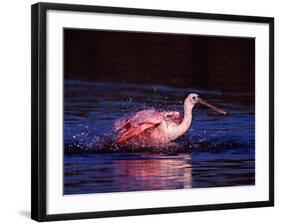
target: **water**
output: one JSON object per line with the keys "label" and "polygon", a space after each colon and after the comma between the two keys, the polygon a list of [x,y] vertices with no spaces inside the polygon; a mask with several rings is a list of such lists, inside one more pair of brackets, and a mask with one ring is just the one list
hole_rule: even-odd
{"label": "water", "polygon": [[[64,129],[65,154],[64,159],[64,194],[76,194],[154,190],[249,185],[255,184],[255,114],[254,96],[249,93],[238,93],[209,90],[177,88],[165,86],[128,84],[122,83],[100,83],[69,80],[65,82]],[[187,133],[176,140],[176,144],[165,149],[147,148],[121,148],[114,142],[113,122],[117,119],[139,110],[150,108],[156,108],[160,110],[175,110],[183,112],[183,102],[186,96],[192,92],[198,93],[204,99],[213,104],[222,108],[228,112],[228,116],[223,116],[201,106],[196,106],[193,111],[193,119],[191,127]]]}

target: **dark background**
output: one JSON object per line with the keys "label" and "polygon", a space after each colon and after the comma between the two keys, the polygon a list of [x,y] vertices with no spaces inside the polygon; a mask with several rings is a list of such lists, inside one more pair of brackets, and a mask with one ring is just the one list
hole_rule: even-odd
{"label": "dark background", "polygon": [[150,84],[161,84],[186,87],[191,88],[199,88],[212,89],[224,91],[233,91],[250,92],[254,93],[255,89],[255,38],[249,38],[226,37],[210,36],[204,36],[180,34],[174,34],[131,32],[104,31],[75,29],[64,29],[64,74],[66,79],[119,82]]}

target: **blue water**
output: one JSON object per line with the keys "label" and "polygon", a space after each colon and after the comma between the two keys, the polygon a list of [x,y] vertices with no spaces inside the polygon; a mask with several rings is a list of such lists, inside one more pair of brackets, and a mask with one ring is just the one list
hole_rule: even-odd
{"label": "blue water", "polygon": [[[118,192],[209,187],[251,185],[255,184],[255,111],[254,96],[249,93],[222,92],[213,90],[178,88],[167,86],[129,84],[123,83],[103,83],[69,80],[65,82],[64,109],[64,194],[77,194],[111,192]],[[228,116],[222,116],[211,110],[197,105],[193,111],[193,119],[191,127],[187,133],[176,140],[176,144],[165,149],[143,148],[121,148],[114,142],[113,122],[117,119],[139,110],[150,108],[156,108],[160,110],[177,110],[183,113],[183,101],[190,92],[198,93],[202,98],[215,105],[222,108],[228,112]]]}

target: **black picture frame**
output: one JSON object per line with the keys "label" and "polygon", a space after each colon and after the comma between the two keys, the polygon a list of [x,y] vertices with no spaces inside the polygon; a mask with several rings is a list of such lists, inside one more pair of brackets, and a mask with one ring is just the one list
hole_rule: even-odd
{"label": "black picture frame", "polygon": [[[31,218],[37,221],[48,221],[78,219],[125,216],[185,212],[212,210],[246,208],[274,206],[274,18],[266,17],[231,15],[174,11],[169,11],[145,9],[127,8],[81,5],[46,3],[37,3],[32,6],[32,16],[31,20],[32,30],[32,47],[31,51],[32,65],[32,112],[31,116],[32,124],[32,138],[31,173],[32,177],[31,184]],[[46,212],[46,132],[47,125],[46,120],[46,50],[46,14],[48,10],[59,10],[81,12],[95,12],[131,15],[154,16],[201,19],[210,20],[249,22],[269,24],[269,121],[269,201],[264,201],[203,205],[189,206],[167,207],[138,209],[107,211],[78,213],[60,214],[48,215]]]}

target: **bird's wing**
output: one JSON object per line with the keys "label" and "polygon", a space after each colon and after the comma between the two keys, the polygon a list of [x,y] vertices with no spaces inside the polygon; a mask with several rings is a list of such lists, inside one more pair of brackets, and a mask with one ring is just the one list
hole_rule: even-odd
{"label": "bird's wing", "polygon": [[161,113],[157,112],[154,110],[142,110],[144,111],[137,112],[133,114],[126,119],[121,120],[117,120],[115,123],[115,130],[118,134],[117,137],[117,141],[119,144],[123,144],[132,138],[139,135],[146,130],[160,124],[162,122],[163,116]]}
{"label": "bird's wing", "polygon": [[182,119],[179,112],[177,111],[164,111],[166,112],[161,112],[163,116],[163,118],[167,121],[171,121],[177,124],[180,124],[182,121]]}

